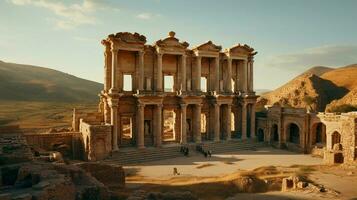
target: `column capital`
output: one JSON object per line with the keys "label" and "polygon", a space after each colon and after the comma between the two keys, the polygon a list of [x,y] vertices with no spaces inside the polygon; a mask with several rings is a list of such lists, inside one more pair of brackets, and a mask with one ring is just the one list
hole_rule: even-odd
{"label": "column capital", "polygon": [[188,56],[184,53],[180,56],[182,56],[182,58],[186,58]]}
{"label": "column capital", "polygon": [[180,106],[182,109],[187,108],[187,104],[183,103],[181,103]]}
{"label": "column capital", "polygon": [[156,52],[156,54],[158,58],[162,58],[162,57],[164,53],[160,52]]}
{"label": "column capital", "polygon": [[143,109],[145,108],[145,104],[143,103],[139,103],[138,102],[137,107],[138,110]]}
{"label": "column capital", "polygon": [[118,107],[119,101],[120,100],[116,99],[109,98],[107,102],[108,102],[108,104],[111,108]]}
{"label": "column capital", "polygon": [[118,49],[117,44],[116,46],[114,42],[113,44],[112,42],[110,51],[113,53],[117,53],[119,51],[119,47]]}
{"label": "column capital", "polygon": [[163,108],[163,104],[156,104],[157,107],[162,109]]}
{"label": "column capital", "polygon": [[141,56],[142,56],[146,53],[145,52],[144,50],[140,50],[139,52],[138,50],[138,55]]}

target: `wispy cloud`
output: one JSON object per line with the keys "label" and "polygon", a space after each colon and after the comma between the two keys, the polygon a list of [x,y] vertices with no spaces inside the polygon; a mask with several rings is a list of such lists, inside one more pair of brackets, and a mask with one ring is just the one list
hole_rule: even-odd
{"label": "wispy cloud", "polygon": [[10,0],[11,3],[18,6],[33,6],[46,9],[54,13],[58,17],[50,21],[53,21],[55,25],[55,28],[60,29],[72,29],[80,25],[85,25],[98,23],[97,22],[96,18],[93,16],[96,11],[100,9],[106,9],[110,8],[107,1],[103,0],[104,1],[92,0],[84,0],[80,3],[65,4],[59,1],[47,0]]}
{"label": "wispy cloud", "polygon": [[304,50],[300,53],[279,55],[268,58],[266,62],[265,62],[267,67],[273,67],[296,71],[301,71],[302,69],[306,69],[313,66],[341,66],[350,64],[357,63],[357,45],[326,45],[328,46],[323,46]]}
{"label": "wispy cloud", "polygon": [[160,14],[156,14],[145,12],[146,13],[141,13],[136,16],[136,18],[144,20],[149,20],[154,18],[162,16]]}

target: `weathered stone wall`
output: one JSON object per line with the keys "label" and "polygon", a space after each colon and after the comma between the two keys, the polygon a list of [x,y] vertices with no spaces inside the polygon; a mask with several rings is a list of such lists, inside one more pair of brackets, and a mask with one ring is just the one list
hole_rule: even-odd
{"label": "weathered stone wall", "polygon": [[[325,158],[327,163],[333,163],[335,159],[335,154],[341,152],[346,163],[356,162],[357,156],[357,113],[354,112],[338,114],[334,113],[309,113],[302,109],[282,108],[279,106],[274,106],[272,107],[267,107],[265,116],[257,117],[257,131],[260,129],[269,132],[267,134],[271,141],[272,128],[275,123],[278,127],[279,139],[280,147],[286,147],[291,150],[300,152],[311,153]],[[299,144],[294,144],[289,142],[289,124],[295,124],[298,126],[300,135]],[[341,139],[339,144],[342,145],[342,149],[338,152],[333,145],[333,133],[338,133]],[[316,127],[320,122],[323,126],[321,134],[322,143],[316,144]],[[265,141],[269,141],[266,137]]]}
{"label": "weathered stone wall", "polygon": [[111,138],[112,126],[110,125],[92,125],[86,122],[84,122],[81,118],[79,131],[83,134],[82,135],[84,146],[85,156],[87,160],[92,161],[100,160],[105,158],[110,155],[111,149]]}

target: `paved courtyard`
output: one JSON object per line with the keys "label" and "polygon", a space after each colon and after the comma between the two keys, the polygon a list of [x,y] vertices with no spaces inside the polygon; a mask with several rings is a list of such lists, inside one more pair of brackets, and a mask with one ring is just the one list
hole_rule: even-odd
{"label": "paved courtyard", "polygon": [[262,148],[255,150],[233,152],[221,154],[213,154],[212,157],[205,158],[203,155],[194,153],[187,157],[182,156],[182,157],[158,161],[143,163],[138,165],[125,167],[126,171],[130,173],[130,171],[135,171],[136,175],[148,178],[163,179],[167,179],[173,177],[173,168],[176,167],[181,176],[199,176],[203,177],[214,176],[219,176],[233,173],[239,170],[251,170],[259,167],[272,165],[277,166],[306,165],[317,165],[322,164],[322,159],[303,154],[299,154],[287,151],[266,147],[268,148]]}

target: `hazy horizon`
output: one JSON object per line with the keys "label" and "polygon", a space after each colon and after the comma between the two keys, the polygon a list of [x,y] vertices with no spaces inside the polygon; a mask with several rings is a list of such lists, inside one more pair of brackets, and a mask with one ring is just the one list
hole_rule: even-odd
{"label": "hazy horizon", "polygon": [[253,47],[258,53],[255,58],[254,69],[254,89],[274,89],[311,67],[316,66],[338,67],[350,64],[357,63],[357,26],[355,25],[357,1],[349,0],[340,2],[323,0],[309,1],[290,1],[276,0],[267,2],[257,0],[248,2],[228,0],[219,2],[211,0],[203,2],[196,0],[189,4],[171,0],[164,1],[156,0],[139,1],[85,0],[70,1],[26,0],[8,0],[0,2],[0,61],[40,66],[58,70],[78,77],[103,83],[103,47],[99,42],[109,34],[124,31],[141,33],[146,36],[149,44],[165,37],[170,30],[175,31],[177,38],[190,44],[190,48],[210,40],[224,48],[228,48],[238,43],[245,43]]}

